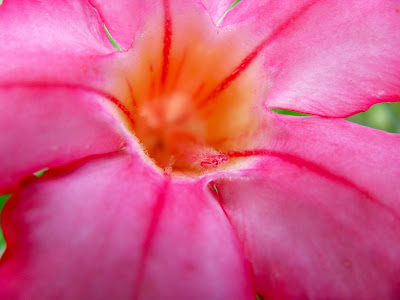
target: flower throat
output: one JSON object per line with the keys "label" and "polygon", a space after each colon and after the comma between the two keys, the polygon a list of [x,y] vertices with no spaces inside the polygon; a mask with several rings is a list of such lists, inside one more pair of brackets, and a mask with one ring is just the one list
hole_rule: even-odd
{"label": "flower throat", "polygon": [[167,0],[164,2],[164,19],[158,23],[154,20],[145,26],[143,32],[135,41],[135,66],[127,78],[130,94],[132,124],[133,131],[147,154],[160,168],[183,173],[197,174],[230,166],[232,162],[226,153],[247,147],[259,123],[254,105],[255,89],[254,68],[248,68],[256,55],[243,55],[239,38],[232,39],[232,34],[222,34],[217,27],[205,28],[196,20],[183,19],[181,15],[172,20]]}

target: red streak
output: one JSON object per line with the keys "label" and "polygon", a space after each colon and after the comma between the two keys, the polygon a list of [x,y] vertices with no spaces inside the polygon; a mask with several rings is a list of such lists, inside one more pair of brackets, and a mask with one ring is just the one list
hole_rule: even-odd
{"label": "red streak", "polygon": [[378,205],[395,217],[396,219],[400,221],[400,217],[394,209],[388,206],[380,201],[375,197],[367,190],[358,186],[353,182],[348,179],[329,170],[324,167],[319,165],[316,163],[294,155],[277,151],[272,151],[264,149],[257,149],[253,150],[237,151],[232,151],[221,154],[233,158],[256,156],[265,156],[276,157],[284,161],[299,167],[303,167],[314,173],[348,187],[354,189],[372,202]]}
{"label": "red streak", "polygon": [[242,72],[246,70],[249,66],[265,47],[269,44],[275,39],[285,30],[297,20],[311,7],[319,0],[315,0],[311,2],[306,4],[297,11],[284,22],[275,29],[268,37],[261,41],[251,53],[247,55],[239,65],[235,68],[233,72],[220,82],[220,84],[213,90],[203,100],[199,102],[198,106],[202,106],[214,98],[228,87]]}
{"label": "red streak", "polygon": [[164,37],[163,58],[162,75],[161,79],[161,83],[163,84],[165,83],[168,72],[169,64],[169,57],[171,45],[172,31],[172,22],[170,12],[170,7],[169,0],[165,0],[163,1],[164,11]]}
{"label": "red streak", "polygon": [[135,122],[132,117],[130,111],[125,107],[121,101],[112,95],[105,92],[92,87],[87,86],[83,86],[76,84],[72,83],[44,82],[30,82],[15,82],[1,83],[0,88],[6,88],[4,89],[11,88],[39,88],[43,89],[48,88],[56,88],[65,89],[80,90],[94,93],[101,96],[114,104],[122,111],[132,124]]}
{"label": "red streak", "polygon": [[117,150],[117,151],[91,155],[66,163],[65,165],[52,167],[39,178],[31,174],[29,174],[22,178],[9,192],[13,194],[11,198],[7,202],[4,208],[4,212],[8,211],[2,215],[3,232],[7,243],[7,247],[1,258],[2,264],[14,254],[15,249],[22,249],[20,244],[21,240],[20,238],[21,234],[20,223],[16,223],[13,218],[14,214],[13,213],[17,206],[18,206],[19,196],[21,192],[25,187],[39,182],[43,182],[67,175],[77,169],[88,163],[98,160],[106,159],[126,155],[123,151]]}
{"label": "red streak", "polygon": [[176,71],[176,73],[173,83],[174,81],[175,85],[177,84],[179,79],[180,79],[181,73],[183,69],[184,64],[186,59],[187,54],[187,50],[185,50],[181,60]]}
{"label": "red streak", "polygon": [[205,83],[203,81],[203,84],[202,82],[196,91],[193,95],[194,100],[195,99],[200,96],[201,92],[203,91],[205,87]]}
{"label": "red streak", "polygon": [[128,79],[126,78],[124,79],[126,80],[129,90],[132,103],[132,104],[136,109],[137,105],[137,102],[135,98],[133,93],[133,89]]}
{"label": "red streak", "polygon": [[152,241],[153,243],[156,233],[156,231],[160,223],[161,216],[165,206],[166,200],[166,196],[170,180],[169,176],[165,174],[166,180],[164,184],[159,192],[156,202],[153,209],[153,215],[149,225],[143,246],[142,253],[139,263],[136,281],[135,280],[134,291],[135,295],[134,295],[133,299],[138,299],[140,295],[140,288],[142,284],[144,279],[144,275],[146,268],[146,264],[149,257]]}

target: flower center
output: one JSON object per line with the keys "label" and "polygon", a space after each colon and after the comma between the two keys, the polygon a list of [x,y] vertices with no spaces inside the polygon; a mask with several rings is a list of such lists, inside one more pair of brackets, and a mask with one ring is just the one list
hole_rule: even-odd
{"label": "flower center", "polygon": [[199,174],[210,169],[230,167],[226,152],[247,147],[259,124],[259,120],[255,116],[255,85],[254,70],[243,63],[245,58],[238,42],[219,33],[216,27],[208,30],[194,22],[192,26],[179,27],[166,16],[164,32],[151,31],[151,28],[158,28],[152,24],[145,28],[142,35],[135,41],[135,66],[127,80],[131,92],[133,131],[148,154],[160,168],[172,168],[172,172],[179,172]]}

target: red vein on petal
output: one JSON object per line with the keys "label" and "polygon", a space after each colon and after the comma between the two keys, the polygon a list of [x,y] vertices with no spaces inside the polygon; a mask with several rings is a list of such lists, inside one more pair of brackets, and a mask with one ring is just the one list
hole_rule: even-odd
{"label": "red vein on petal", "polygon": [[162,72],[161,83],[163,84],[165,83],[168,72],[169,64],[169,56],[171,47],[172,31],[172,23],[170,11],[170,5],[169,0],[163,0],[164,14],[164,32],[163,59]]}
{"label": "red vein on petal", "polygon": [[[254,269],[254,268],[251,262],[245,258],[245,255],[243,251],[243,248],[240,247],[241,256],[243,257],[243,263],[244,269],[247,269],[248,274],[251,274],[251,283],[252,289],[255,293],[256,289],[256,285],[254,279],[255,274]],[[212,196],[217,199],[218,202],[222,204],[224,200],[223,201],[221,193],[217,186],[219,186],[217,182],[210,182],[209,184],[208,182],[208,187]],[[233,229],[232,233],[234,237],[237,241],[241,241],[240,240],[238,233],[230,216],[227,212],[224,206],[225,205],[220,205],[219,207],[223,213],[230,225]]]}
{"label": "red vein on petal", "polygon": [[[111,158],[119,156],[127,155],[127,153],[120,150],[90,155],[80,158],[59,166],[52,167],[40,177],[37,177],[32,174],[29,174],[19,180],[10,192],[13,194],[5,206],[5,210],[12,210],[16,203],[14,199],[18,199],[22,189],[31,184],[48,180],[69,174],[75,170],[86,164],[96,160]],[[15,222],[11,219],[13,215],[5,214],[1,217],[4,218],[3,232],[7,245],[6,249],[2,256],[1,255],[0,263],[3,263],[10,258],[11,252],[20,248],[18,244],[19,237],[16,233],[17,228],[15,226]],[[9,226],[10,224],[14,226]]]}
{"label": "red vein on petal", "polygon": [[116,105],[124,114],[129,120],[133,125],[134,123],[131,113],[123,103],[118,99],[114,96],[105,92],[92,87],[84,86],[72,83],[61,83],[53,82],[55,83],[43,82],[30,82],[16,82],[0,83],[0,88],[13,88],[17,87],[26,88],[54,88],[75,89],[94,93],[101,96]]}
{"label": "red vein on petal", "polygon": [[14,194],[20,190],[25,186],[34,182],[40,181],[65,175],[69,173],[83,165],[94,160],[123,155],[126,155],[126,152],[121,149],[116,149],[118,150],[108,152],[88,155],[81,158],[76,159],[64,164],[57,166],[53,166],[40,177],[37,177],[31,173],[21,178],[10,192]]}
{"label": "red vein on petal", "polygon": [[220,82],[218,86],[207,95],[203,100],[198,103],[198,106],[202,106],[214,98],[228,87],[239,75],[245,71],[266,46],[272,42],[280,34],[285,30],[295,23],[303,14],[315,4],[319,0],[314,0],[306,4],[297,11],[284,22],[276,28],[273,31],[270,35],[259,43],[252,52],[245,57],[242,61],[233,71],[233,72]]}
{"label": "red vein on petal", "polygon": [[180,61],[176,71],[175,73],[175,77],[172,82],[173,82],[175,86],[177,85],[180,78],[182,74],[181,75],[184,66],[187,55],[187,50],[185,50]]}
{"label": "red vein on petal", "polygon": [[170,183],[170,177],[167,175],[165,175],[166,180],[160,190],[153,209],[153,213],[152,218],[149,225],[142,249],[142,253],[141,257],[139,261],[139,265],[138,269],[137,276],[134,286],[134,295],[133,299],[138,299],[140,295],[140,288],[143,282],[146,269],[147,259],[148,261],[152,243],[154,239],[156,231],[160,223],[161,216],[165,206],[166,202],[166,194],[168,187]]}
{"label": "red vein on petal", "polygon": [[367,190],[357,185],[353,182],[345,177],[337,174],[318,164],[312,161],[302,158],[298,156],[282,152],[263,149],[253,149],[255,150],[235,151],[231,151],[223,154],[229,157],[234,158],[256,156],[267,156],[276,157],[284,161],[297,166],[303,167],[314,173],[327,179],[332,180],[355,190],[368,199],[372,202],[380,206],[387,211],[392,215],[400,222],[400,215],[392,208],[388,206],[380,201]]}
{"label": "red vein on petal", "polygon": [[130,95],[132,104],[136,109],[137,106],[137,102],[133,92],[133,89],[131,84],[127,78],[125,78],[126,82],[127,83]]}
{"label": "red vein on petal", "polygon": [[67,174],[67,170],[71,169],[78,166],[90,161],[96,159],[103,157],[110,156],[116,153],[120,153],[123,147],[127,146],[122,144],[119,148],[114,151],[102,153],[94,154],[73,160],[73,161],[66,163],[62,165],[50,166],[48,171],[47,171],[39,178],[35,176],[30,172],[21,176],[23,177],[14,183],[3,186],[0,190],[0,194],[13,194],[19,189],[21,185],[25,185],[40,179],[46,178],[50,176],[56,177],[61,175],[64,170]]}

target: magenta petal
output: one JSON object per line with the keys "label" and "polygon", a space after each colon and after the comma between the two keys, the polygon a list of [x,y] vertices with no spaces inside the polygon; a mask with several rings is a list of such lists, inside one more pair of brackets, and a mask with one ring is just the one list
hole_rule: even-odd
{"label": "magenta petal", "polygon": [[397,151],[400,145],[399,137],[342,121],[317,118],[303,118],[285,117],[284,130],[281,134],[282,140],[270,145],[270,149],[264,153],[256,167],[241,172],[241,177],[216,180],[221,202],[244,247],[245,254],[253,264],[256,280],[256,290],[268,299],[398,299],[400,292],[400,189],[398,184],[400,161]]}
{"label": "magenta petal", "polygon": [[254,299],[249,267],[245,262],[237,240],[221,208],[201,183],[179,182],[163,177],[144,165],[139,159],[122,152],[106,158],[97,158],[78,166],[55,169],[26,185],[19,194],[9,200],[1,217],[8,246],[0,264],[0,299],[192,299]]}
{"label": "magenta petal", "polygon": [[[303,6],[308,5],[316,1],[298,0],[283,0],[279,1],[257,0],[250,1],[246,0],[242,0],[237,4],[235,8],[228,13],[221,24],[222,26],[231,25],[239,22],[243,22],[242,26],[247,23],[252,23],[252,26],[257,28],[260,32],[259,33],[264,35],[274,30],[287,20],[292,18],[296,13],[301,10]],[[230,2],[227,6],[228,8],[232,1],[220,1],[223,2]],[[218,2],[216,1],[208,1],[211,2]]]}
{"label": "magenta petal", "polygon": [[10,63],[10,58],[18,56],[28,56],[29,53],[41,53],[41,54],[57,52],[58,54],[65,53],[96,54],[100,54],[109,53],[113,48],[104,31],[103,26],[96,10],[86,1],[75,1],[67,2],[59,0],[51,1],[39,1],[19,0],[17,1],[4,1],[0,8],[0,37],[1,41],[0,48],[2,58],[6,58]]}
{"label": "magenta petal", "polygon": [[369,1],[354,0],[346,1],[304,1],[285,0],[281,1],[242,1],[237,8],[231,11],[224,20],[224,25],[243,20],[252,26],[254,31],[253,35],[261,35],[260,39],[271,37],[264,50],[266,76],[271,88],[266,100],[267,107],[280,108],[324,116],[344,117],[368,109],[371,105],[381,102],[399,101],[400,89],[400,36],[396,28],[400,28],[400,13],[398,1],[375,0]]}
{"label": "magenta petal", "polygon": [[362,189],[366,190],[381,201],[384,206],[391,207],[400,215],[400,187],[397,183],[397,178],[400,178],[400,157],[397,152],[400,147],[400,135],[385,132],[362,126],[340,119],[330,119],[315,117],[296,117],[281,115],[275,115],[276,119],[280,120],[279,129],[280,138],[274,140],[274,143],[269,146],[274,151],[283,152],[317,163],[333,173],[346,178]]}
{"label": "magenta petal", "polygon": [[209,13],[213,20],[216,25],[226,11],[228,10],[230,6],[234,1],[230,0],[202,0],[200,1],[209,12]]}
{"label": "magenta petal", "polygon": [[[116,96],[121,97],[116,90],[121,89],[115,82],[124,80],[119,69],[125,63],[118,61],[118,56],[106,54],[116,51],[108,39],[97,11],[85,1],[74,1],[70,3],[58,0],[54,1],[22,1],[5,1],[0,7],[0,38],[1,42],[0,47],[0,86],[11,84],[43,83],[60,84],[77,84],[95,88],[112,93]],[[3,97],[0,101],[7,101]]]}
{"label": "magenta petal", "polygon": [[13,185],[22,178],[44,168],[62,165],[89,155],[105,153],[119,150],[124,144],[119,131],[120,125],[113,116],[102,107],[99,103],[107,100],[91,92],[77,89],[65,88],[53,88],[44,86],[35,88],[0,88],[0,130],[1,134],[0,145],[0,169],[2,173],[0,180],[0,192],[9,192]]}
{"label": "magenta petal", "polygon": [[117,0],[113,1],[101,0],[91,0],[91,2],[98,11],[104,23],[114,39],[121,48],[126,49],[132,45],[137,31],[142,24],[145,16],[150,10],[152,6],[161,5],[161,1],[158,3],[150,3],[150,1],[136,0]]}
{"label": "magenta petal", "polygon": [[[91,2],[98,11],[104,23],[111,34],[121,48],[128,49],[133,43],[137,32],[149,19],[154,17],[151,13],[158,12],[163,6],[163,1],[124,0],[109,1],[101,0],[92,0]],[[187,1],[177,0],[169,1],[171,7],[175,6],[180,8],[185,7],[192,7],[201,2],[209,11],[209,12],[216,23],[231,3],[227,0],[221,1],[210,1],[206,0],[202,1],[195,1],[191,0]]]}

